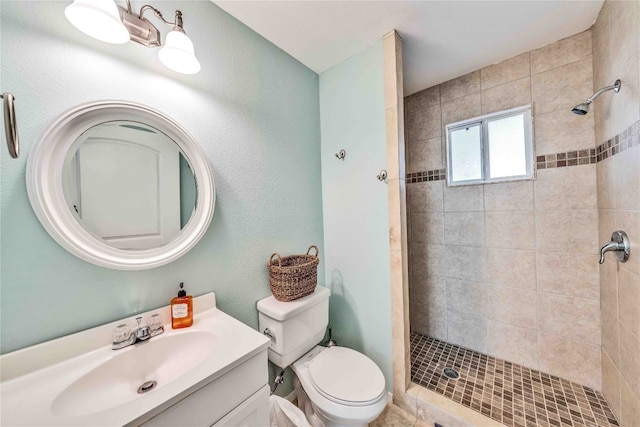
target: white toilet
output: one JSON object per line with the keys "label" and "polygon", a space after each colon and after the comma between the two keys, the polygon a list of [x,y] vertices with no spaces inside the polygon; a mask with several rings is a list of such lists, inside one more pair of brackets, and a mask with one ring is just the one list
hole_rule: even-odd
{"label": "white toilet", "polygon": [[272,342],[268,351],[270,361],[284,369],[290,365],[297,377],[295,381],[299,407],[303,409],[311,425],[317,427],[365,426],[381,414],[387,402],[387,395],[384,376],[378,366],[370,359],[357,351],[340,346],[326,347],[316,345],[323,339],[328,322],[329,290],[318,286],[313,294],[291,302],[279,302],[272,295],[257,302],[259,314],[259,327],[262,332],[272,337]]}

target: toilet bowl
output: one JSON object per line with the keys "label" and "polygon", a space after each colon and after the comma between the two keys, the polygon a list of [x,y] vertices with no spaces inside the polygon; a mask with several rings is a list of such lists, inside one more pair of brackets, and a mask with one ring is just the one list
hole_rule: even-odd
{"label": "toilet bowl", "polygon": [[366,356],[352,349],[336,346],[328,348],[317,346],[294,363],[292,368],[297,377],[296,388],[299,404],[313,427],[365,426],[379,416],[387,405],[387,395],[384,376],[378,366]]}
{"label": "toilet bowl", "polygon": [[339,346],[325,347],[316,345],[323,339],[328,322],[329,290],[318,286],[313,294],[290,302],[277,301],[272,295],[257,302],[260,330],[271,338],[271,344],[269,348],[269,360],[283,369],[291,366],[297,378],[296,385],[299,406],[304,412],[312,427],[364,427],[381,414],[387,404],[387,394],[384,377],[379,367],[365,355],[349,348]]}

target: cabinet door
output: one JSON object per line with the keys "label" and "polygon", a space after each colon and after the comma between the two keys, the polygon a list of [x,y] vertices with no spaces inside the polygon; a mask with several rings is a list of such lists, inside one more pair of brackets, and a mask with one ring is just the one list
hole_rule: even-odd
{"label": "cabinet door", "polygon": [[212,427],[264,427],[270,425],[269,401],[270,387],[266,385],[239,405],[222,419],[215,423]]}

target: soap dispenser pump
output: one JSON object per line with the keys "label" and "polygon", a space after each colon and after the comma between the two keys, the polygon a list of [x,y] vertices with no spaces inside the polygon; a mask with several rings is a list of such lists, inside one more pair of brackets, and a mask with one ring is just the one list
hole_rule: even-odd
{"label": "soap dispenser pump", "polygon": [[177,296],[171,300],[171,306],[172,328],[175,329],[190,327],[193,323],[193,311],[192,296],[185,293],[187,292],[183,289],[184,285],[182,281],[179,285],[180,289]]}

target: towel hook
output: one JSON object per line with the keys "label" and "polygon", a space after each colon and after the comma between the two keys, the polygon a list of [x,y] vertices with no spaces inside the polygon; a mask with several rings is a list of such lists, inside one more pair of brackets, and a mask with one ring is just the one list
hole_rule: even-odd
{"label": "towel hook", "polygon": [[20,150],[19,143],[15,113],[14,102],[15,98],[11,93],[5,92],[0,95],[3,100],[5,132],[9,153],[12,158],[18,158]]}

